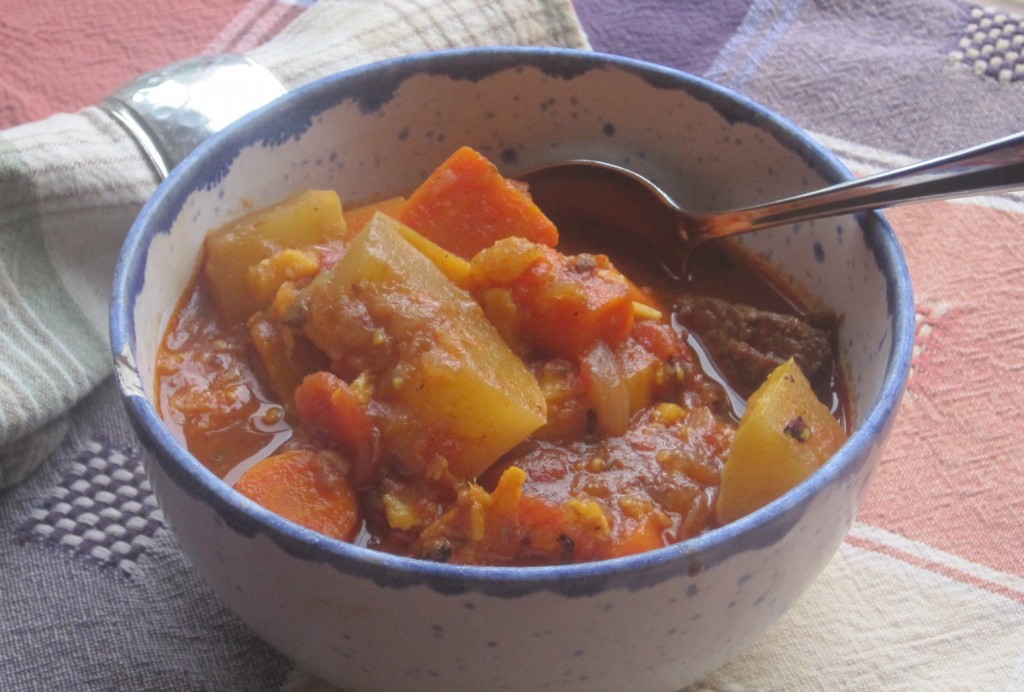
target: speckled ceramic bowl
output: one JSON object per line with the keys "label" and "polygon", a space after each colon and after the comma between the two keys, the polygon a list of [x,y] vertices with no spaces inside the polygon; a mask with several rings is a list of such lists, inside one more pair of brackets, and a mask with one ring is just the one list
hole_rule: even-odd
{"label": "speckled ceramic bowl", "polygon": [[604,55],[544,49],[483,49],[407,57],[338,74],[291,93],[210,139],[174,170],[146,206],[127,238],[115,280],[111,333],[118,381],[148,458],[146,464],[156,495],[182,548],[208,583],[258,634],[309,670],[346,690],[676,690],[710,672],[753,642],[793,603],[833,555],[853,520],[889,433],[908,374],[914,325],[913,303],[906,266],[892,231],[880,215],[848,216],[750,235],[742,242],[803,283],[815,297],[842,315],[841,355],[852,386],[855,432],[840,452],[806,482],[768,506],[724,528],[670,548],[600,563],[540,568],[463,567],[399,558],[330,540],[281,519],[235,493],[204,468],[163,425],[153,405],[154,357],[166,323],[195,268],[204,233],[256,203],[269,203],[305,186],[335,188],[348,200],[366,201],[409,191],[458,146],[468,143],[501,164],[508,175],[553,158],[595,157],[637,168],[698,208],[750,203],[848,178],[851,174],[814,140],[768,110],[734,93],[673,70]]}

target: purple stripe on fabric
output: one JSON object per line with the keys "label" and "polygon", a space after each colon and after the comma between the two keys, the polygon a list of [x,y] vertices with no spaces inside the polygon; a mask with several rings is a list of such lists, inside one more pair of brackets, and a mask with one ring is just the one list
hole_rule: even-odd
{"label": "purple stripe on fabric", "polygon": [[745,17],[752,0],[602,0],[574,0],[574,6],[594,50],[652,61],[699,75],[704,75]]}

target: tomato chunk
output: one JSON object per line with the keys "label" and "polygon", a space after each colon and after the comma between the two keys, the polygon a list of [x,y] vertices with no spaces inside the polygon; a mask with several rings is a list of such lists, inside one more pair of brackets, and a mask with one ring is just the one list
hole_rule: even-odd
{"label": "tomato chunk", "polygon": [[373,474],[372,466],[376,462],[373,451],[376,430],[366,402],[349,384],[331,372],[321,371],[305,377],[295,391],[295,405],[304,426],[315,437],[338,446],[351,455],[356,463],[355,478],[360,483],[367,482]]}
{"label": "tomato chunk", "polygon": [[509,238],[478,254],[470,263],[470,280],[477,294],[498,288],[507,288],[516,309],[519,335],[540,355],[577,359],[600,340],[613,347],[623,342],[631,331],[634,317],[633,292],[631,285],[614,267],[606,256],[589,254],[567,255],[521,238]]}

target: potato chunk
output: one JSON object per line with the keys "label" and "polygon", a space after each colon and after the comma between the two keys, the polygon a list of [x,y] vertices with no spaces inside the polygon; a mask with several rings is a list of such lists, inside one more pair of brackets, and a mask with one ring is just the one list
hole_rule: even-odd
{"label": "potato chunk", "polygon": [[224,317],[232,321],[243,321],[270,303],[279,287],[285,282],[312,278],[320,269],[318,254],[313,248],[329,241],[343,238],[346,230],[340,199],[335,191],[305,190],[271,206],[250,213],[210,233],[205,242],[205,272],[215,300]]}
{"label": "potato chunk", "polygon": [[522,361],[513,354],[469,294],[452,283],[432,261],[404,238],[400,223],[380,213],[354,238],[340,263],[320,275],[306,290],[304,332],[331,358],[340,372],[370,371],[373,376],[373,399],[394,411],[387,418],[402,421],[401,425],[384,425],[385,447],[396,451],[402,462],[422,469],[439,456],[446,458],[451,473],[473,479],[546,421],[546,405],[538,383]]}
{"label": "potato chunk", "polygon": [[809,476],[835,453],[846,439],[846,433],[824,404],[818,400],[795,360],[790,359],[776,368],[748,400],[748,407],[737,428],[732,447],[723,469],[716,511],[718,522],[724,524],[746,515],[776,499]]}

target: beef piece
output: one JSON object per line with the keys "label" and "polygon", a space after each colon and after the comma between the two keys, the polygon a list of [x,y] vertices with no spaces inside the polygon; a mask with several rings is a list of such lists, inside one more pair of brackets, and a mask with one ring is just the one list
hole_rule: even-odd
{"label": "beef piece", "polygon": [[709,297],[697,296],[684,296],[677,305],[677,315],[679,322],[696,335],[729,384],[743,397],[748,397],[767,377],[772,370],[792,356],[810,381],[814,382],[821,377],[830,375],[833,358],[829,330],[814,326],[798,317],[766,311]]}

